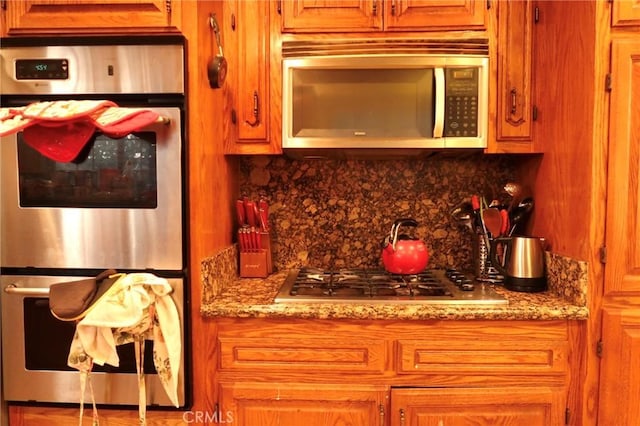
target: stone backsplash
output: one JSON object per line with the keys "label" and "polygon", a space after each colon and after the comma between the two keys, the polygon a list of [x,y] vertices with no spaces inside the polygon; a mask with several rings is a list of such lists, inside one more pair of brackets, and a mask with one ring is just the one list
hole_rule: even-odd
{"label": "stone backsplash", "polygon": [[416,219],[419,225],[412,233],[426,242],[430,254],[430,267],[450,267],[472,270],[472,236],[469,229],[457,224],[450,216],[451,209],[459,202],[470,199],[471,194],[485,194],[489,199],[497,198],[502,201],[508,196],[502,189],[505,183],[515,179],[514,157],[499,155],[437,153],[421,159],[357,160],[332,159],[310,160],[294,159],[284,156],[241,157],[240,162],[240,193],[255,199],[262,193],[269,199],[274,267],[278,270],[307,266],[326,268],[372,268],[381,266],[380,254],[381,242],[395,219],[409,217]]}

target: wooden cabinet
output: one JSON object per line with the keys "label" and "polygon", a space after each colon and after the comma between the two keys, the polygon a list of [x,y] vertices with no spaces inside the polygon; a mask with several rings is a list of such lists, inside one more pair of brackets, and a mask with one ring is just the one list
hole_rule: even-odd
{"label": "wooden cabinet", "polygon": [[640,145],[637,140],[640,135],[640,111],[636,103],[640,96],[640,40],[636,38],[626,38],[612,41],[611,90],[610,113],[608,184],[607,189],[607,230],[606,234],[607,262],[605,268],[605,294],[620,294],[640,292],[640,225],[640,160]]}
{"label": "wooden cabinet", "polygon": [[344,424],[351,425],[416,426],[420,425],[475,424],[482,425],[505,424],[520,426],[563,424],[569,378],[568,328],[565,321],[372,321],[277,319],[225,319],[217,320],[217,408],[245,425],[278,424],[283,426]]}
{"label": "wooden cabinet", "polygon": [[497,387],[490,390],[479,388],[462,388],[450,389],[434,388],[412,389],[393,389],[391,393],[390,414],[390,426],[453,425],[465,425],[488,426],[500,425],[519,426],[544,426],[565,424],[565,394],[561,388],[550,388],[533,386],[528,388],[504,387]]}
{"label": "wooden cabinet", "polygon": [[533,51],[533,43],[534,9],[532,0],[524,1],[504,1],[498,2],[498,32],[497,63],[498,87],[496,123],[496,147],[491,151],[498,152],[504,151],[515,152],[531,152],[533,142],[532,126],[533,114],[533,69],[532,65]]}
{"label": "wooden cabinet", "polygon": [[377,0],[326,2],[320,2],[309,0],[283,0],[281,8],[283,32],[361,32],[384,31],[420,31],[485,29],[487,5],[484,1],[472,0],[445,0],[435,2],[431,0]]}
{"label": "wooden cabinet", "polygon": [[3,27],[3,35],[17,35],[74,33],[135,32],[178,32],[181,15],[181,0],[144,0],[140,1],[120,0],[24,0],[20,1],[5,1],[6,8],[3,12],[6,23]]}
{"label": "wooden cabinet", "polygon": [[333,385],[277,383],[221,383],[219,392],[221,409],[226,418],[244,425],[320,426],[333,425],[387,425],[385,419],[388,395],[388,387],[378,385]]}
{"label": "wooden cabinet", "polygon": [[607,190],[606,252],[602,332],[602,354],[600,378],[599,424],[605,425],[640,424],[640,411],[636,399],[640,393],[640,271],[640,194],[640,144],[638,138],[640,134],[640,110],[634,105],[640,94],[640,42],[637,37],[623,36],[612,41],[611,85],[608,177]]}
{"label": "wooden cabinet", "polygon": [[640,300],[636,300],[635,306],[621,307],[606,306],[603,311],[603,342],[601,369],[601,380],[599,400],[598,425],[640,425],[640,408],[637,402],[638,395],[640,395]]}
{"label": "wooden cabinet", "polygon": [[[225,114],[224,121],[226,127],[225,154],[272,154],[281,152],[279,137],[272,138],[271,122],[280,122],[272,117],[278,113],[278,108],[271,109],[271,94],[272,86],[270,81],[272,53],[277,56],[281,53],[271,51],[270,25],[270,9],[273,3],[263,0],[230,0],[224,2],[224,22],[223,31],[225,48],[228,58],[228,79],[225,90],[226,96]],[[274,87],[277,93],[281,92]]]}
{"label": "wooden cabinet", "polygon": [[612,2],[612,26],[617,27],[621,27],[636,26],[640,25],[640,0],[620,0]]}

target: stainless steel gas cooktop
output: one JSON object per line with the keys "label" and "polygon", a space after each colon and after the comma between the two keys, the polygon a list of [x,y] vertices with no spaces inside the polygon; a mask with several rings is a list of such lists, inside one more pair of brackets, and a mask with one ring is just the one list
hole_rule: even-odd
{"label": "stainless steel gas cooktop", "polygon": [[322,302],[345,303],[411,303],[434,304],[507,304],[507,300],[492,289],[490,285],[474,281],[464,274],[453,269],[428,269],[418,274],[406,275],[391,274],[383,270],[367,269],[343,269],[335,271],[311,268],[304,268],[290,272],[275,299],[275,303],[305,303]]}

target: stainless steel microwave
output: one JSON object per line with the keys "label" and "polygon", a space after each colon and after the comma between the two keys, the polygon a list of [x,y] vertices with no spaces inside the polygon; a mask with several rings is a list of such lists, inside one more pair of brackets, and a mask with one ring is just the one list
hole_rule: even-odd
{"label": "stainless steel microwave", "polygon": [[283,148],[485,148],[487,144],[488,114],[489,54],[460,54],[454,49],[436,53],[404,50],[400,53],[393,49],[372,53],[342,51],[335,55],[330,49],[320,56],[297,48],[283,56],[283,124]]}

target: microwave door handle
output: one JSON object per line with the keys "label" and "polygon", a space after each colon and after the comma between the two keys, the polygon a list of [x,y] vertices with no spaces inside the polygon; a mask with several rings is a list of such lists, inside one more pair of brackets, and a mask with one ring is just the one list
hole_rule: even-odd
{"label": "microwave door handle", "polygon": [[4,292],[10,294],[22,295],[31,296],[49,296],[49,287],[39,288],[22,288],[18,287],[14,284],[11,284],[4,288]]}
{"label": "microwave door handle", "polygon": [[433,138],[443,138],[445,103],[445,83],[444,68],[434,68],[435,86],[435,119],[433,133]]}

